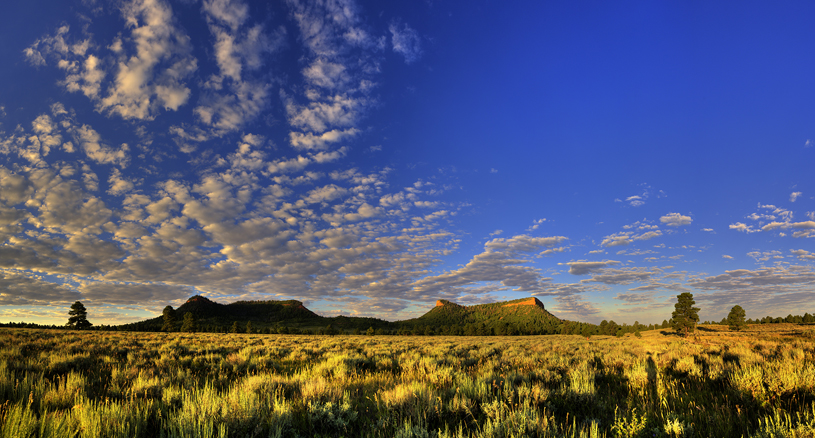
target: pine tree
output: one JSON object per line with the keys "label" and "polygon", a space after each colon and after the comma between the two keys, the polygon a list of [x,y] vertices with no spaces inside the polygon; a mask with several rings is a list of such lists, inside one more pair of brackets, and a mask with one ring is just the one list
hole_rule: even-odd
{"label": "pine tree", "polygon": [[731,310],[727,318],[727,322],[729,325],[730,330],[734,330],[738,331],[743,329],[746,325],[745,318],[746,315],[744,309],[740,306],[736,304]]}
{"label": "pine tree", "polygon": [[167,332],[171,332],[176,331],[176,315],[175,311],[172,306],[169,305],[164,308],[163,313],[163,325],[161,331]]}
{"label": "pine tree", "polygon": [[190,311],[184,314],[183,322],[181,329],[182,332],[187,332],[192,333],[197,331],[197,322],[195,317]]}
{"label": "pine tree", "polygon": [[689,333],[694,332],[696,324],[699,320],[698,312],[700,309],[692,306],[695,304],[692,293],[685,292],[677,296],[677,302],[675,305],[675,310],[672,314],[672,328],[683,336],[687,337]]}
{"label": "pine tree", "polygon": [[71,309],[69,312],[70,317],[66,326],[70,328],[79,329],[86,329],[91,327],[92,325],[87,319],[87,312],[85,307],[80,301],[76,301],[71,307]]}
{"label": "pine tree", "polygon": [[230,329],[230,333],[236,333],[234,334],[240,333],[240,329],[239,324],[237,321],[234,321]]}
{"label": "pine tree", "polygon": [[246,324],[246,333],[249,334],[255,333],[252,326],[251,321],[248,321]]}

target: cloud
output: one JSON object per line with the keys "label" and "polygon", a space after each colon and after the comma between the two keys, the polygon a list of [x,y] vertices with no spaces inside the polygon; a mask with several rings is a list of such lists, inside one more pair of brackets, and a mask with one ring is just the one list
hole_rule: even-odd
{"label": "cloud", "polygon": [[533,293],[544,291],[543,285],[548,279],[544,278],[537,269],[525,265],[530,262],[525,256],[544,248],[554,246],[565,240],[564,236],[542,237],[533,237],[526,235],[519,235],[511,238],[498,238],[488,241],[483,252],[473,257],[464,267],[438,275],[425,277],[413,283],[413,293],[423,297],[453,297],[462,291],[463,287],[473,286],[483,282],[497,282],[502,286],[513,290]]}
{"label": "cloud", "polygon": [[116,304],[128,304],[149,305],[154,303],[161,305],[171,301],[185,299],[194,293],[193,289],[187,286],[182,286],[153,283],[146,283],[136,284],[132,283],[104,282],[92,281],[94,282],[85,282],[77,288],[83,299],[101,303]]}
{"label": "cloud", "polygon": [[270,85],[258,82],[248,81],[243,81],[232,85],[232,92],[223,94],[213,93],[204,96],[193,111],[200,122],[213,128],[212,135],[219,136],[238,129],[248,121],[257,117],[268,105]]}
{"label": "cloud", "polygon": [[290,14],[299,31],[299,37],[305,48],[303,60],[302,78],[305,86],[305,92],[299,95],[283,90],[279,92],[286,108],[287,120],[292,129],[289,135],[291,145],[297,149],[324,149],[326,145],[357,134],[358,129],[356,125],[362,116],[376,102],[371,94],[376,86],[375,78],[381,71],[380,62],[376,53],[382,49],[383,42],[372,36],[363,26],[358,5],[352,1],[316,3],[289,0]]}
{"label": "cloud", "polygon": [[695,295],[702,308],[728,309],[735,304],[741,305],[747,312],[748,316],[757,317],[782,313],[789,313],[788,309],[805,308],[815,300],[815,294],[812,287],[815,283],[815,272],[811,266],[778,266],[764,267],[754,270],[741,269],[725,271],[724,274],[690,280],[688,285],[709,293]]}
{"label": "cloud", "polygon": [[0,305],[9,306],[48,305],[63,305],[77,300],[80,296],[77,292],[64,285],[56,284],[46,280],[40,276],[30,272],[0,268],[0,288],[3,292],[0,296]]}
{"label": "cloud", "polygon": [[588,261],[580,260],[578,261],[563,263],[559,263],[559,265],[565,265],[569,266],[569,273],[573,275],[586,275],[606,267],[620,264],[620,262],[611,260],[597,261]]}
{"label": "cloud", "polygon": [[729,255],[722,255],[722,258],[731,260],[732,258],[733,260],[733,257]]}
{"label": "cloud", "polygon": [[422,57],[421,41],[417,32],[406,24],[402,24],[401,28],[398,24],[394,23],[389,26],[389,30],[392,36],[391,40],[392,44],[393,50],[403,56],[407,65],[415,62]]}
{"label": "cloud", "polygon": [[76,140],[85,153],[88,158],[100,164],[115,164],[124,168],[129,162],[129,146],[123,143],[117,150],[102,142],[101,135],[88,125],[83,125],[74,129],[73,132]]}
{"label": "cloud", "polygon": [[348,190],[333,184],[331,184],[315,189],[308,193],[304,200],[307,203],[319,203],[333,201],[348,194]]}
{"label": "cloud", "polygon": [[629,284],[633,282],[640,282],[649,280],[658,271],[650,271],[644,268],[621,268],[617,269],[609,268],[605,268],[598,274],[593,275],[590,279],[580,280],[583,282],[593,282],[611,285]]}
{"label": "cloud", "polygon": [[248,4],[238,0],[205,0],[202,6],[202,11],[205,17],[210,31],[214,38],[214,54],[219,73],[211,75],[204,85],[206,91],[194,111],[200,122],[213,128],[212,135],[219,136],[235,130],[254,119],[268,106],[271,85],[262,78],[261,70],[266,63],[266,57],[284,45],[285,29],[279,28],[273,32],[267,32],[262,24],[252,24],[248,23],[251,16]]}
{"label": "cloud", "polygon": [[89,38],[73,42],[69,35],[70,27],[66,25],[59,27],[55,34],[38,39],[33,45],[23,51],[30,64],[40,67],[47,64],[46,57],[54,60],[57,67],[65,73],[65,79],[58,83],[69,92],[81,92],[94,103],[98,111],[128,119],[152,120],[163,110],[176,111],[189,100],[191,91],[184,81],[197,69],[197,61],[192,54],[192,47],[188,36],[176,26],[171,7],[162,0],[132,0],[120,4],[121,16],[130,31],[128,35],[119,34],[101,53],[97,44]]}
{"label": "cloud", "polygon": [[607,236],[603,239],[600,245],[602,246],[609,247],[629,245],[635,241],[649,240],[653,238],[661,236],[662,232],[659,230],[638,234],[631,232],[622,232]]}
{"label": "cloud", "polygon": [[129,192],[134,189],[134,184],[128,179],[123,177],[119,169],[114,168],[108,180],[110,187],[107,193],[115,196],[119,196],[125,194]]}
{"label": "cloud", "polygon": [[790,195],[790,199],[789,197],[790,202],[795,202],[802,194],[802,192],[792,192]]}
{"label": "cloud", "polygon": [[547,219],[545,218],[541,218],[541,219],[533,221],[533,225],[526,230],[528,231],[532,231],[538,229],[540,226],[541,225],[547,221]]}
{"label": "cloud", "polygon": [[[175,25],[171,6],[160,0],[134,0],[123,5],[121,10],[122,16],[131,29],[131,41],[114,42],[114,52],[117,52],[116,72],[107,94],[99,103],[100,108],[110,113],[119,115],[125,119],[153,119],[160,108],[175,111],[189,99],[190,89],[182,82],[197,69],[197,60],[191,55],[192,49],[189,37]],[[128,56],[126,52],[126,44],[131,42],[135,45],[135,53]]]}
{"label": "cloud", "polygon": [[627,197],[625,201],[629,203],[629,205],[636,207],[646,204],[645,203],[642,196],[633,196]]}
{"label": "cloud", "polygon": [[349,128],[356,124],[362,111],[366,108],[370,101],[365,97],[352,97],[346,94],[338,94],[327,96],[319,101],[313,101],[305,105],[296,104],[293,99],[284,96],[289,123],[296,128],[309,130],[320,135],[333,127],[344,128]]}
{"label": "cloud", "polygon": [[677,227],[691,224],[692,218],[688,216],[681,215],[680,213],[670,213],[660,218],[660,222],[669,226]]}
{"label": "cloud", "polygon": [[614,298],[614,299],[626,302],[628,304],[650,303],[653,299],[653,295],[649,294],[635,293],[618,293]]}
{"label": "cloud", "polygon": [[791,253],[796,256],[800,259],[805,260],[815,260],[815,253],[814,253],[801,249],[797,250],[790,250]]}
{"label": "cloud", "polygon": [[737,223],[729,225],[729,228],[734,230],[743,232],[748,233],[752,233],[760,231],[761,230],[755,230],[753,227],[740,222],[737,222]]}
{"label": "cloud", "polygon": [[796,238],[807,237],[811,237],[815,236],[815,221],[805,221],[801,222],[772,222],[762,226],[761,231],[770,231],[778,229],[791,229],[795,230],[792,235]]}
{"label": "cloud", "polygon": [[347,138],[352,137],[359,133],[358,129],[352,128],[344,130],[336,129],[322,133],[321,135],[315,135],[310,133],[306,134],[298,132],[292,132],[289,134],[290,138],[290,143],[295,149],[318,150],[322,150],[326,148],[329,143],[335,143]]}

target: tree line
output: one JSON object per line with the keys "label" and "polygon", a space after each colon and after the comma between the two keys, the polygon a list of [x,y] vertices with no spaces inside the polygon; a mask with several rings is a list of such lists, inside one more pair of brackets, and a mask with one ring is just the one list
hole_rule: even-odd
{"label": "tree line", "polygon": [[[674,310],[669,321],[664,319],[662,323],[643,325],[637,321],[633,325],[621,324],[604,320],[599,324],[562,320],[559,324],[536,328],[520,327],[505,323],[494,326],[488,326],[483,323],[471,323],[463,325],[442,325],[438,326],[424,325],[405,326],[392,330],[370,327],[364,332],[358,328],[349,331],[330,326],[306,329],[279,324],[255,328],[250,320],[244,323],[234,321],[231,326],[215,325],[200,325],[194,313],[186,312],[180,322],[174,308],[168,305],[163,310],[161,332],[201,332],[224,333],[269,334],[298,334],[329,335],[346,334],[428,336],[440,335],[451,336],[501,336],[558,334],[586,336],[600,335],[621,337],[631,333],[640,337],[642,331],[665,329],[672,329],[681,336],[688,336],[695,331],[696,326],[699,322],[698,309],[691,293],[685,292],[678,295]],[[760,319],[746,319],[746,313],[741,306],[737,305],[732,307],[727,317],[718,322],[705,321],[705,324],[715,324],[726,325],[732,330],[741,330],[749,324],[765,324],[784,323],[807,324],[815,323],[815,316],[808,313],[801,315],[789,315],[784,318],[767,316]],[[88,320],[87,310],[81,302],[77,301],[70,307],[68,322],[63,326],[18,322],[0,323],[0,327],[31,328],[120,331],[121,327],[101,325],[96,327]]]}

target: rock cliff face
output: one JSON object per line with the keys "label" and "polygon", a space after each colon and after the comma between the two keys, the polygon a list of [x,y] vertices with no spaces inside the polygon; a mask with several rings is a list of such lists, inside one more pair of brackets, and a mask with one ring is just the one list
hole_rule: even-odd
{"label": "rock cliff face", "polygon": [[439,329],[463,329],[467,327],[488,333],[503,334],[550,334],[558,332],[561,320],[545,309],[543,303],[535,297],[529,297],[508,301],[465,306],[443,299],[436,300],[436,305],[425,314],[418,318],[401,322],[404,325],[412,328],[419,327],[427,327]]}
{"label": "rock cliff face", "polygon": [[503,307],[520,306],[535,306],[540,308],[545,309],[544,305],[535,297],[530,298],[522,301],[505,304]]}

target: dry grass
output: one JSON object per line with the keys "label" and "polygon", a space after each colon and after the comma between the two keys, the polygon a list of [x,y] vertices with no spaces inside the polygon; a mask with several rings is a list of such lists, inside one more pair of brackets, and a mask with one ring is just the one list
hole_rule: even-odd
{"label": "dry grass", "polygon": [[805,335],[809,327],[790,324],[750,326],[737,334],[721,326],[703,326],[688,340],[663,331],[643,332],[642,338],[593,336],[590,340],[577,336],[507,337],[407,337],[101,333],[5,329],[0,335],[0,437],[262,436],[479,437],[537,436],[542,437],[815,436],[815,343]]}

